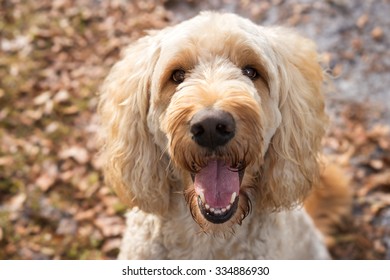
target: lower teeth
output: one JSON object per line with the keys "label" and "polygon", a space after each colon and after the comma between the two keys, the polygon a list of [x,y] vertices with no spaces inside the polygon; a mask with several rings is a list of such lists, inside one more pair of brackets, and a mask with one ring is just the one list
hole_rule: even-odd
{"label": "lower teeth", "polygon": [[201,192],[198,196],[205,209],[214,214],[220,215],[221,214],[225,213],[225,212],[230,210],[232,205],[234,202],[237,195],[236,192],[233,193],[231,197],[229,205],[223,208],[211,208],[209,204],[205,203],[205,198],[203,193]]}
{"label": "lower teeth", "polygon": [[231,209],[231,205],[230,204],[224,208],[218,209],[212,208],[207,204],[204,205],[204,206],[206,210],[207,210],[211,213],[218,215],[224,214],[225,212],[230,210]]}

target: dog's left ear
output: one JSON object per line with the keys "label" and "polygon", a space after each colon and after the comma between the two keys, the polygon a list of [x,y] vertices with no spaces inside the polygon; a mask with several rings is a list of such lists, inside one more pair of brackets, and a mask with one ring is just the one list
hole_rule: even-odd
{"label": "dog's left ear", "polygon": [[278,99],[278,109],[281,114],[282,120],[271,141],[264,163],[263,176],[266,192],[265,196],[268,201],[272,201],[272,208],[290,208],[303,200],[306,196],[319,175],[319,166],[317,157],[321,147],[321,140],[325,133],[328,119],[324,111],[324,97],[322,91],[324,79],[324,73],[319,61],[315,44],[311,41],[302,37],[291,30],[282,28],[268,29],[270,41],[272,45],[277,72],[275,80],[274,94]]}

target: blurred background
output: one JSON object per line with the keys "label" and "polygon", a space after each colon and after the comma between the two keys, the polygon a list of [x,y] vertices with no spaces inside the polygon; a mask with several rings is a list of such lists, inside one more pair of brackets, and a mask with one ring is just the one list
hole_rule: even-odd
{"label": "blurred background", "polygon": [[327,109],[333,122],[324,141],[324,152],[344,168],[351,178],[351,188],[354,194],[353,217],[335,234],[331,251],[335,259],[390,259],[390,15],[390,0],[331,0],[325,1],[297,0],[241,1],[223,0],[201,1],[149,0],[145,1],[65,0],[48,1],[0,0],[0,259],[116,259],[124,225],[125,206],[120,203],[114,193],[103,183],[100,163],[96,156],[98,148],[94,134],[98,129],[96,111],[98,89],[113,63],[118,60],[124,47],[144,34],[147,29],[159,29],[196,15],[200,10],[213,10],[235,12],[263,25],[282,25],[297,28],[301,34],[314,40],[335,79],[334,84],[327,94]]}

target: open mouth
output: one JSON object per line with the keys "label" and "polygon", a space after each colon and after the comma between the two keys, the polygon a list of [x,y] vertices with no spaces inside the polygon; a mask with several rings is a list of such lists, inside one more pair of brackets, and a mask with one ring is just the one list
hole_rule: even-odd
{"label": "open mouth", "polygon": [[205,167],[195,174],[192,175],[195,191],[198,197],[197,201],[200,210],[205,219],[212,223],[219,224],[226,222],[234,215],[238,207],[239,199],[240,187],[243,177],[245,169],[241,163],[239,166],[233,167],[227,165],[225,161],[214,159],[209,161]]}

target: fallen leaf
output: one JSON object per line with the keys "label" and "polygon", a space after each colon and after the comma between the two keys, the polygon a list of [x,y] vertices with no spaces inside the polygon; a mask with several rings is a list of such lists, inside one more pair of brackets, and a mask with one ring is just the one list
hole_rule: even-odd
{"label": "fallen leaf", "polygon": [[42,93],[41,94],[34,98],[34,104],[37,105],[42,105],[49,101],[51,98],[51,93],[47,91],[46,91]]}
{"label": "fallen leaf", "polygon": [[70,96],[68,91],[66,90],[60,90],[54,97],[54,101],[58,103],[64,102],[69,100]]}
{"label": "fallen leaf", "polygon": [[87,163],[89,161],[90,157],[88,152],[85,148],[78,146],[72,146],[72,147],[62,150],[59,155],[61,157],[59,158],[66,159],[71,158],[75,159],[78,163],[83,164]]}
{"label": "fallen leaf", "polygon": [[45,173],[46,174],[43,174],[37,179],[36,183],[40,188],[41,190],[45,192],[55,183],[56,179],[56,177],[54,177],[49,174]]}
{"label": "fallen leaf", "polygon": [[74,219],[77,221],[89,220],[94,219],[94,218],[96,215],[96,210],[94,209],[89,209],[85,211],[78,212],[75,214]]}
{"label": "fallen leaf", "polygon": [[363,14],[363,15],[359,17],[356,23],[356,25],[359,27],[357,28],[363,29],[367,24],[369,20],[369,18],[367,14]]}
{"label": "fallen leaf", "polygon": [[381,27],[377,26],[371,31],[371,35],[374,40],[378,41],[382,40],[382,39],[384,35],[383,29]]}
{"label": "fallen leaf", "polygon": [[376,170],[380,170],[384,168],[384,166],[385,166],[383,161],[379,159],[374,159],[370,161],[369,164],[372,168]]}
{"label": "fallen leaf", "polygon": [[77,227],[77,223],[74,219],[68,218],[64,218],[60,220],[60,221],[56,231],[56,234],[63,235],[75,235],[77,231],[78,225]]}
{"label": "fallen leaf", "polygon": [[102,251],[105,253],[108,253],[114,250],[119,250],[119,249],[121,245],[121,238],[112,238],[105,241],[102,247]]}
{"label": "fallen leaf", "polygon": [[377,174],[372,175],[367,178],[367,182],[363,185],[365,186],[359,190],[359,195],[361,196],[365,196],[369,192],[375,188],[381,186],[385,186],[389,188],[390,190],[390,170],[386,170],[385,172]]}
{"label": "fallen leaf", "polygon": [[57,165],[55,163],[49,162],[48,161],[43,163],[43,173],[37,178],[36,183],[43,192],[46,192],[56,181],[58,177],[59,173]]}
{"label": "fallen leaf", "polygon": [[5,204],[7,211],[12,212],[16,212],[20,210],[26,200],[26,194],[22,193],[20,193],[17,195],[12,197],[9,202]]}
{"label": "fallen leaf", "polygon": [[11,156],[3,156],[5,157],[0,157],[0,166],[8,166],[13,164],[14,162],[14,158]]}
{"label": "fallen leaf", "polygon": [[105,237],[109,237],[118,236],[122,234],[124,230],[124,225],[123,220],[116,216],[112,216],[114,217],[98,217],[94,222],[94,223],[102,232]]}

